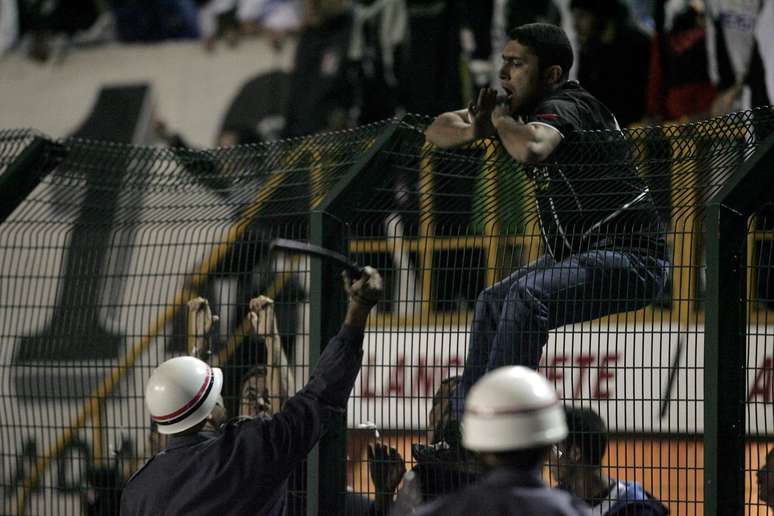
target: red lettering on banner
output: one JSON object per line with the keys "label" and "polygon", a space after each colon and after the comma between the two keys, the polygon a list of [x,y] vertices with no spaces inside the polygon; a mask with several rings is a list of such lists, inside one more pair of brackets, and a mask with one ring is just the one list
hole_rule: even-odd
{"label": "red lettering on banner", "polygon": [[427,363],[424,358],[420,358],[417,370],[416,382],[414,383],[419,386],[420,394],[424,394],[432,392],[434,385],[434,368],[427,368]]}
{"label": "red lettering on banner", "polygon": [[579,367],[579,375],[573,393],[575,398],[580,398],[582,394],[583,385],[583,381],[589,368],[594,362],[595,356],[588,354],[581,354],[574,360]]}
{"label": "red lettering on banner", "polygon": [[387,390],[387,394],[404,395],[405,371],[405,358],[402,354],[398,359],[395,367],[390,370],[390,382]]}
{"label": "red lettering on banner", "polygon": [[553,383],[558,392],[565,393],[565,384],[577,375],[573,388],[572,397],[581,397],[584,391],[584,386],[588,385],[586,389],[592,399],[609,399],[615,396],[615,387],[616,375],[612,367],[619,362],[620,356],[618,352],[610,352],[600,356],[598,361],[596,354],[581,354],[574,357],[567,354],[558,354],[544,360],[540,371],[547,379]]}
{"label": "red lettering on banner", "polygon": [[[619,353],[607,353],[600,360],[595,388],[592,393],[592,398],[601,399],[608,399],[611,397],[608,389],[610,380],[614,381],[615,375],[614,373],[610,371],[609,366],[611,363],[616,364],[619,358]],[[602,383],[605,382],[605,390],[602,390]]]}
{"label": "red lettering on banner", "polygon": [[[364,365],[361,372],[360,396],[364,398],[370,398],[375,396],[376,392],[372,388],[371,367],[367,365]],[[372,363],[377,359],[373,353],[370,353],[367,360],[366,359],[366,364]]]}
{"label": "red lettering on banner", "polygon": [[562,370],[556,367],[561,366],[566,363],[567,359],[566,355],[555,355],[551,360],[551,365],[545,368],[544,373],[546,377],[549,381],[556,382],[564,379],[564,374]]}
{"label": "red lettering on banner", "polygon": [[747,401],[752,401],[760,396],[764,402],[768,403],[772,401],[773,397],[772,388],[772,369],[774,365],[774,359],[771,357],[765,357],[761,367],[757,370],[753,384],[748,394]]}
{"label": "red lettering on banner", "polygon": [[[448,377],[450,370],[459,369],[463,364],[462,360],[457,356],[450,357],[447,362],[428,364],[428,358],[421,357],[415,367],[408,367],[413,374],[410,383],[410,392],[408,392],[406,384],[406,372],[407,368],[405,355],[399,354],[394,364],[375,365],[378,358],[372,353],[370,353],[361,370],[359,393],[360,397],[367,399],[392,395],[423,396],[433,395],[437,383]],[[388,378],[388,381],[380,382],[378,378]],[[381,369],[385,372],[381,375],[375,370]]]}

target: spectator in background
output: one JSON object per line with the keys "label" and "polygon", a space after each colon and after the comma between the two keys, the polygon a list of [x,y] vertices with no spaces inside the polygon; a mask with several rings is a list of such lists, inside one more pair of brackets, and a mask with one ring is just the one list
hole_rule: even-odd
{"label": "spectator in background", "polygon": [[408,43],[408,52],[405,63],[400,69],[399,76],[401,95],[401,103],[407,112],[430,115],[454,109],[458,106],[464,104],[462,79],[464,72],[462,68],[460,33],[463,21],[459,2],[452,0],[406,0],[409,20]]}
{"label": "spectator in background", "polygon": [[562,440],[568,434],[564,414],[554,389],[544,377],[524,366],[511,366],[494,370],[483,377],[471,390],[466,400],[463,424],[463,443],[466,448],[477,453],[488,472],[476,483],[459,492],[418,508],[413,514],[451,516],[476,514],[585,515],[589,514],[588,507],[570,493],[548,487],[542,480],[542,469],[554,444]]}
{"label": "spectator in background", "polygon": [[86,31],[93,26],[99,17],[101,10],[100,4],[95,0],[30,0],[18,3],[19,29],[29,43],[28,51],[31,58],[41,61],[45,61],[62,48],[63,38],[71,38],[78,33]]}
{"label": "spectator in background", "polygon": [[217,39],[224,38],[230,46],[237,45],[241,34],[265,34],[269,39],[272,46],[278,49],[282,46],[287,36],[300,30],[302,19],[301,3],[294,0],[198,0],[199,10],[199,19],[206,48],[210,50],[214,49]]}
{"label": "spectator in background", "polygon": [[[263,141],[270,141],[278,139],[285,125],[285,116],[290,74],[281,70],[274,70],[266,73],[260,73],[246,80],[232,98],[223,116],[221,124],[221,132],[234,131],[242,132],[237,139],[241,143],[259,143]],[[241,131],[246,129],[254,132],[252,135]],[[228,146],[218,142],[215,146]]]}
{"label": "spectator in background", "polygon": [[[240,389],[240,416],[248,415],[252,417],[263,416],[269,416],[280,411],[285,402],[295,391],[295,370],[290,364],[283,347],[278,330],[278,326],[274,310],[274,300],[262,295],[250,300],[249,306],[250,310],[249,316],[256,335],[262,339],[265,346],[265,367],[257,366],[253,368],[243,377]],[[264,314],[262,318],[255,317],[256,313]]]}
{"label": "spectator in background", "polygon": [[367,449],[368,459],[368,468],[375,490],[375,499],[368,512],[371,515],[389,515],[393,506],[393,499],[398,488],[406,473],[406,466],[404,460],[396,448],[378,442],[368,445]]}
{"label": "spectator in background", "polygon": [[[712,79],[719,93],[712,107],[712,115],[722,115],[735,110],[747,109],[752,106],[761,104],[759,82],[762,67],[755,39],[754,31],[756,23],[756,17],[760,9],[759,2],[738,2],[730,0],[706,0],[707,13],[708,49],[709,68]],[[746,89],[749,95],[746,99],[741,98]]]}
{"label": "spectator in background", "polygon": [[[201,331],[211,326],[212,322],[219,320],[219,316],[213,316],[208,301],[200,296],[188,301],[187,346],[193,357],[201,358],[207,363],[212,357],[212,351],[210,347],[210,339],[209,330]],[[217,431],[228,418],[228,412],[225,407],[223,398],[219,393],[212,409],[206,420],[203,431]],[[158,424],[155,429],[158,431]]]}
{"label": "spectator in background", "polygon": [[585,500],[592,508],[592,512],[601,516],[664,516],[670,511],[651,495],[638,483],[618,480],[603,474],[601,464],[607,449],[608,440],[605,426],[600,416],[591,409],[583,408],[565,407],[568,432],[567,438],[555,446],[551,466],[559,487]]}
{"label": "spectator in background", "polygon": [[580,46],[577,61],[577,77],[581,85],[610,109],[617,119],[621,127],[625,127],[642,119],[646,112],[646,105],[651,45],[649,36],[632,22],[628,8],[622,0],[571,0],[570,4],[574,26]]}
{"label": "spectator in background", "polygon": [[120,501],[124,479],[131,473],[131,462],[129,458],[135,456],[131,440],[124,438],[117,449],[113,450],[112,456],[104,463],[99,465],[91,464],[87,468],[86,481],[80,494],[82,514],[86,516],[113,516],[119,513],[120,507]]}
{"label": "spectator in background", "polygon": [[83,491],[80,495],[82,512],[83,516],[112,516],[119,513],[120,507],[121,488],[123,480],[118,469],[110,466],[102,467],[93,466],[89,468],[86,477],[86,484]]}
{"label": "spectator in background", "polygon": [[353,4],[354,18],[349,50],[350,59],[355,61],[358,74],[358,124],[364,124],[383,120],[394,116],[401,106],[399,77],[402,69],[406,67],[409,61],[409,15],[405,0],[381,0],[373,3],[357,2]]}
{"label": "spectator in background", "polygon": [[346,129],[354,126],[356,118],[353,113],[357,86],[357,72],[348,59],[348,54],[353,21],[351,3],[347,0],[305,0],[304,29],[299,38],[294,61],[294,67],[290,80],[289,93],[283,137],[302,136],[322,131]]}
{"label": "spectator in background", "polygon": [[710,79],[706,57],[706,21],[702,2],[693,1],[674,16],[671,27],[665,35],[654,38],[648,98],[648,114],[656,120],[674,120],[685,118],[692,120],[705,117],[709,114],[716,92]]}
{"label": "spectator in background", "polygon": [[273,412],[271,404],[270,392],[268,386],[267,372],[265,366],[256,366],[251,369],[243,376],[240,395],[239,416],[244,417],[270,417]]}
{"label": "spectator in background", "polygon": [[302,22],[302,14],[301,3],[294,0],[240,0],[237,12],[237,16],[243,33],[263,33],[275,49],[280,49],[289,36],[301,30]]}
{"label": "spectator in background", "polygon": [[196,39],[200,36],[197,11],[193,0],[112,0],[112,7],[115,20],[117,37],[121,42],[153,42],[170,39]]}
{"label": "spectator in background", "polygon": [[768,451],[765,461],[758,471],[757,476],[758,498],[768,506],[774,509],[774,447]]}
{"label": "spectator in background", "polygon": [[216,147],[231,147],[239,145],[244,145],[261,143],[263,139],[254,128],[250,127],[234,126],[229,126],[223,128],[216,140]]}
{"label": "spectator in background", "polygon": [[234,46],[239,42],[240,30],[237,20],[237,0],[197,0],[198,14],[198,20],[202,37],[207,50],[214,50],[216,43],[219,39],[224,39],[229,46]]}
{"label": "spectator in background", "polygon": [[19,34],[19,18],[18,13],[17,0],[0,0],[0,57],[5,52],[14,46]]}
{"label": "spectator in background", "polygon": [[[716,116],[753,107],[769,106],[774,100],[769,89],[774,90],[774,72],[765,68],[764,55],[770,66],[774,66],[774,30],[774,7],[771,0],[741,2],[730,0],[707,0],[708,24],[708,49],[710,74],[718,92],[710,112]],[[774,131],[770,118],[770,110],[765,110],[753,113],[756,136],[760,141]]]}
{"label": "spectator in background", "polygon": [[[396,512],[402,513],[411,511],[421,504],[430,502],[441,496],[456,492],[477,480],[480,475],[480,468],[472,456],[461,456],[458,451],[461,438],[459,424],[453,416],[452,402],[460,377],[456,376],[443,380],[433,397],[431,410],[428,416],[430,429],[429,442],[434,443],[428,446],[416,444],[412,445],[412,455],[416,464],[407,474],[404,460],[395,448],[379,443],[368,445],[368,462],[372,480],[376,489],[376,497],[371,513],[379,515],[389,513],[393,505],[393,499],[397,493]],[[404,485],[398,490],[401,480]]]}
{"label": "spectator in background", "polygon": [[[325,347],[307,385],[286,403],[285,407],[271,418],[240,419],[226,425],[219,432],[200,432],[220,392],[223,380],[222,372],[193,357],[177,357],[163,363],[153,373],[146,385],[146,403],[161,433],[171,435],[167,449],[145,464],[128,482],[122,494],[121,513],[126,514],[284,514],[286,505],[287,478],[326,431],[329,423],[343,413],[361,365],[363,334],[370,311],[382,295],[382,278],[374,268],[366,267],[361,277],[355,281],[347,278],[345,284],[349,299],[346,316],[340,331]],[[203,334],[211,329],[206,324]]]}
{"label": "spectator in background", "polygon": [[774,104],[774,0],[763,0],[763,4],[758,16],[755,32],[763,70],[764,80],[767,95],[768,105]]}

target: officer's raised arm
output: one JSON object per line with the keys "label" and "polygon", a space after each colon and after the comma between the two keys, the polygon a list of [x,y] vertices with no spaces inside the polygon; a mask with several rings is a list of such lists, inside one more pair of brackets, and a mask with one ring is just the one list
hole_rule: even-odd
{"label": "officer's raised arm", "polygon": [[[146,405],[159,432],[170,436],[169,445],[149,461],[128,481],[121,498],[121,515],[168,514],[207,515],[214,514],[252,514],[283,515],[285,511],[288,478],[324,433],[336,416],[343,413],[362,363],[364,331],[370,311],[383,293],[382,278],[375,269],[366,266],[361,277],[355,281],[348,278],[344,284],[349,297],[346,317],[337,335],[327,343],[307,384],[273,416],[242,417],[232,420],[216,431],[204,431],[205,421],[215,405],[224,383],[222,371],[195,357],[176,357],[159,365],[148,380],[145,393]],[[263,335],[275,335],[271,300],[264,298],[251,305],[251,310],[259,311],[250,320]]]}
{"label": "officer's raised arm", "polygon": [[349,297],[346,315],[339,331],[326,345],[306,385],[294,396],[288,400],[283,409],[268,421],[266,430],[271,434],[271,440],[282,444],[274,449],[281,452],[270,458],[277,461],[276,468],[285,469],[290,462],[302,460],[326,430],[333,416],[344,411],[362,363],[364,331],[370,311],[381,297],[383,290],[383,281],[377,270],[367,265],[360,278],[354,281],[345,276],[345,288]]}

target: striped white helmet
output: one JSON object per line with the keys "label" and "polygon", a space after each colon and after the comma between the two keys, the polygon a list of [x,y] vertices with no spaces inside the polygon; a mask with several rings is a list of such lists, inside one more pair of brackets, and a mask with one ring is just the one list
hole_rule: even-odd
{"label": "striped white helmet", "polygon": [[521,366],[510,366],[497,369],[487,374],[472,387],[466,399],[463,420],[463,445],[472,451],[485,452],[503,452],[549,445],[562,441],[568,432],[563,408],[554,389],[544,377],[531,369]]}
{"label": "striped white helmet", "polygon": [[151,419],[158,424],[158,432],[162,434],[174,434],[189,429],[207,418],[219,398],[223,381],[222,371],[218,368],[214,368],[194,357],[182,356],[168,360],[157,367],[146,384],[145,393],[145,402],[151,414]]}

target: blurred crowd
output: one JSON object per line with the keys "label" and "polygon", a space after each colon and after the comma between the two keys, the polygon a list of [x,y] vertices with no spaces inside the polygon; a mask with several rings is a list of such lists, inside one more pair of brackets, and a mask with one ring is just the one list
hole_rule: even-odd
{"label": "blurred crowd", "polygon": [[232,46],[237,44],[242,36],[262,32],[269,34],[278,44],[287,35],[298,31],[301,26],[302,10],[294,0],[68,0],[3,0],[0,4],[0,53],[17,45],[32,58],[45,61],[63,47],[93,45],[116,41],[123,43],[147,43],[178,39],[200,39],[210,51],[220,39]]}
{"label": "blurred crowd", "polygon": [[508,28],[538,20],[561,25],[573,38],[577,60],[570,76],[612,109],[622,126],[666,120],[693,120],[748,107],[771,104],[774,91],[774,13],[773,0],[664,0],[559,0],[547,1],[483,0],[73,0],[0,0],[0,52],[15,48],[35,59],[46,60],[63,48],[116,41],[127,43],[199,38],[205,48],[235,45],[244,37],[264,36],[278,49],[290,37],[297,37],[295,68],[288,82],[283,131],[261,137],[294,136],[372,122],[403,112],[432,115],[467,105],[480,87],[497,84],[500,54]]}

